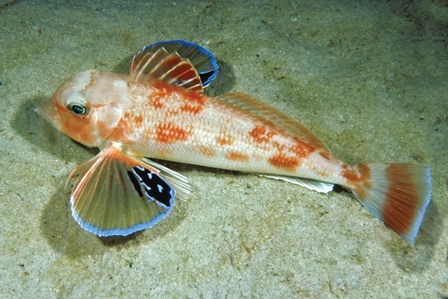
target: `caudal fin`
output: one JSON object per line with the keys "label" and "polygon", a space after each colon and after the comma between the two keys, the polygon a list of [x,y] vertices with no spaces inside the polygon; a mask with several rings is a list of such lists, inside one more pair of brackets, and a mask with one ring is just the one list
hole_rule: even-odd
{"label": "caudal fin", "polygon": [[360,175],[355,177],[352,176],[353,171],[349,170],[345,176],[349,182],[354,193],[360,202],[374,215],[381,220],[390,228],[400,235],[408,242],[413,245],[422,222],[422,220],[431,197],[431,177],[429,168],[418,164],[372,164],[368,165],[359,165],[355,167]]}

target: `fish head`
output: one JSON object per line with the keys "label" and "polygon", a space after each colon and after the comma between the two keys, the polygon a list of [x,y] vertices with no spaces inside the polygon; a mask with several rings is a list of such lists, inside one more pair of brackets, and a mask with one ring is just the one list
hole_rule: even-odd
{"label": "fish head", "polygon": [[126,99],[127,85],[125,75],[121,75],[91,70],[74,75],[62,84],[59,87],[51,98],[43,103],[44,104],[35,110],[56,128],[73,139],[89,147],[100,147],[106,141],[108,136],[113,132],[122,117],[123,109],[123,103],[122,98]]}

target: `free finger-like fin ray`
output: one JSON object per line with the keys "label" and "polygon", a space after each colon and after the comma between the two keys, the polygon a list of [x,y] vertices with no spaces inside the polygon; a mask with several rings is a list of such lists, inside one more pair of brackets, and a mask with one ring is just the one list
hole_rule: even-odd
{"label": "free finger-like fin ray", "polygon": [[[74,170],[82,172],[75,182],[72,193],[71,200],[73,217],[83,228],[101,237],[112,236],[125,236],[140,230],[150,228],[169,214],[173,207],[176,194],[175,188],[170,185],[160,174],[159,170],[143,162],[123,154],[120,149],[112,145],[94,158]],[[178,181],[182,181],[181,189],[184,194],[189,188],[185,178],[180,175]]]}

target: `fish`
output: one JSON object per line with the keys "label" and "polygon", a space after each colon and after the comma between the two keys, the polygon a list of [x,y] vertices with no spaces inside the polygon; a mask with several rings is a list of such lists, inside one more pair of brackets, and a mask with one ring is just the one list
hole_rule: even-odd
{"label": "fish", "polygon": [[420,164],[381,163],[350,165],[333,156],[325,144],[310,130],[299,122],[250,95],[237,92],[212,97],[205,94],[204,89],[216,78],[219,68],[218,62],[212,52],[198,44],[178,39],[156,42],[143,47],[132,59],[130,74],[120,74],[96,70],[88,70],[75,75],[61,84],[52,97],[36,109],[51,125],[76,141],[88,147],[97,147],[100,151],[96,156],[75,168],[69,176],[68,180],[76,176],[70,198],[72,215],[82,228],[100,237],[125,236],[152,227],[169,214],[177,200],[186,200],[191,192],[191,187],[186,177],[155,161],[164,160],[257,174],[295,184],[323,193],[328,193],[337,185],[351,191],[365,208],[410,244],[414,245],[426,210],[430,202],[432,189],[430,168]]}

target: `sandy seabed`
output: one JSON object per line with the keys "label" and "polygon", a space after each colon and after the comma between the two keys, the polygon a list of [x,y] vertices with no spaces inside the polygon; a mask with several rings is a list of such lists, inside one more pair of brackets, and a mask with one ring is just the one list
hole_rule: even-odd
{"label": "sandy seabed", "polygon": [[[0,215],[0,298],[237,298],[244,297],[283,298],[448,298],[447,202],[448,198],[448,1],[177,1],[73,1],[0,1]],[[325,142],[335,155],[350,164],[378,162],[422,163],[432,168],[433,196],[414,248],[364,210],[351,193],[341,191],[324,195],[293,185],[252,175],[173,163],[165,164],[189,178],[193,192],[187,201],[178,202],[170,216],[153,228],[125,238],[101,239],[79,227],[71,216],[69,200],[70,190],[64,187],[67,176],[74,168],[98,152],[79,145],[54,129],[33,110],[68,77],[84,70],[95,69],[127,73],[133,55],[145,44],[175,38],[196,42],[210,49],[218,59],[221,68],[219,76],[207,90],[210,95],[239,91],[251,94],[307,125]]]}

